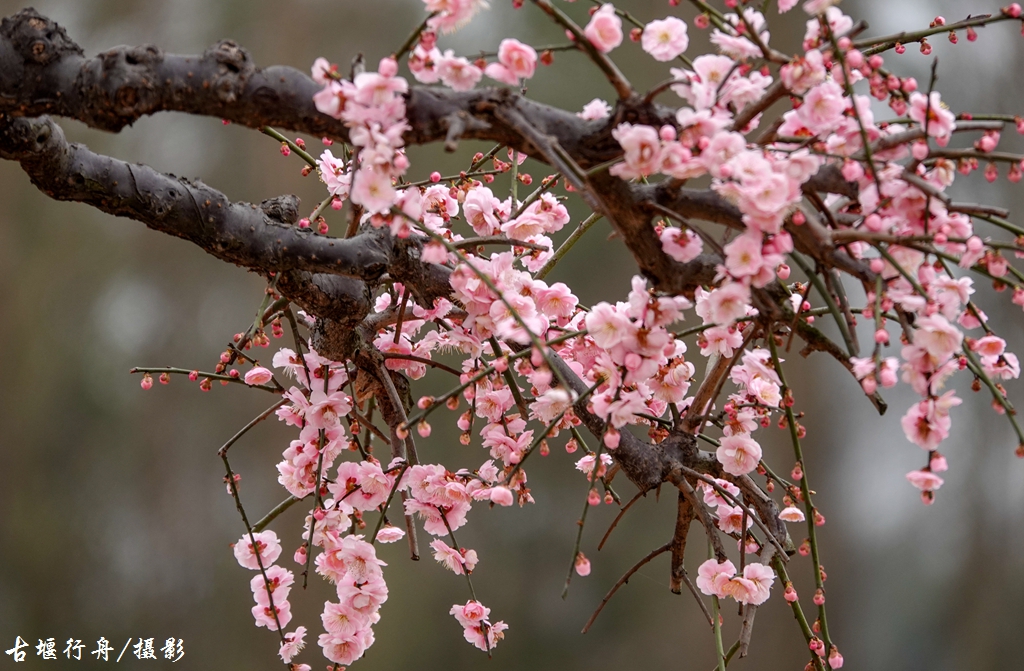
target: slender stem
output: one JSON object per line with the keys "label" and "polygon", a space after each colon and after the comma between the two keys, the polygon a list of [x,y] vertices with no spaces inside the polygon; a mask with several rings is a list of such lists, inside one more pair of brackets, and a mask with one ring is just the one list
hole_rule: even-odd
{"label": "slender stem", "polygon": [[538,280],[543,279],[554,267],[572,248],[594,224],[602,218],[601,214],[595,212],[582,221],[578,226],[554,253],[552,257],[538,270],[534,277]]}
{"label": "slender stem", "polygon": [[232,445],[242,437],[256,425],[268,417],[280,407],[286,403],[288,399],[282,399],[272,405],[266,410],[248,423],[226,442],[218,451],[218,456],[224,457]]}
{"label": "slender stem", "polygon": [[[804,460],[798,431],[796,418],[792,409],[792,404],[784,402],[786,417],[796,460],[801,466],[800,487],[806,510],[806,520],[813,564],[815,584],[818,589],[824,592],[818,544],[816,534],[816,511],[811,500],[811,491],[808,483],[807,466]],[[782,384],[782,399],[792,395],[785,378],[773,336],[769,334],[767,338],[771,353],[773,364]],[[829,634],[825,606],[823,602],[818,608],[819,620],[826,651],[831,649],[831,640]]]}
{"label": "slender stem", "polygon": [[318,164],[315,158],[299,146],[293,141],[274,129],[268,126],[264,126],[260,128],[261,132],[271,137],[288,146],[291,151],[295,153],[313,168],[317,168]]}
{"label": "slender stem", "polygon": [[[566,599],[573,574],[576,560],[579,555],[582,536],[586,518],[590,507],[589,496],[595,485],[601,466],[601,457],[605,446],[602,440],[597,450],[593,467],[588,480],[588,487],[581,516],[577,523],[578,527],[571,560],[561,596],[562,600]],[[571,430],[573,436],[584,449],[588,452],[585,441],[574,426]]]}
{"label": "slender stem", "polygon": [[298,502],[305,499],[308,495],[306,497],[298,498],[290,496],[277,505],[253,526],[253,531],[257,533],[262,531],[275,519],[281,514]]}
{"label": "slender stem", "polygon": [[248,385],[243,379],[221,374],[197,371],[173,367],[134,367],[128,372],[133,373],[163,373],[183,375],[189,375],[195,372],[201,377],[237,384],[241,384],[251,388],[264,390],[276,394],[281,394],[284,390],[264,385]]}

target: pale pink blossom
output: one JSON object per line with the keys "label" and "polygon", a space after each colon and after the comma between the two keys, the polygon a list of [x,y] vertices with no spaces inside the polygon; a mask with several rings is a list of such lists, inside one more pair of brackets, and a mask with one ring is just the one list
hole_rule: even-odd
{"label": "pale pink blossom", "polygon": [[248,371],[244,376],[244,380],[247,385],[263,385],[273,379],[273,373],[269,370],[261,366],[257,366]]}
{"label": "pale pink blossom", "polygon": [[[742,508],[738,506],[734,507],[728,505],[722,504],[717,507],[716,513],[718,516],[718,527],[725,533],[739,533],[742,528],[744,512]],[[748,529],[753,523],[752,518],[748,515],[745,522]]]}
{"label": "pale pink blossom", "polygon": [[[485,72],[488,76],[512,85],[518,84],[518,79],[528,79],[534,76],[537,60],[537,53],[532,47],[512,38],[502,40],[499,45],[498,54],[498,63],[493,63],[487,66]],[[500,65],[501,71],[492,66]]]}
{"label": "pale pink blossom", "polygon": [[920,124],[924,125],[926,111],[928,115],[927,128],[927,134],[935,138],[941,144],[949,138],[956,126],[955,115],[942,105],[940,93],[934,90],[929,97],[919,92],[911,93],[909,114],[910,118]]}
{"label": "pale pink blossom", "polygon": [[718,325],[726,326],[731,324],[736,320],[746,315],[750,302],[750,287],[739,283],[729,282],[711,291],[708,298],[709,316],[709,321]]}
{"label": "pale pink blossom", "polygon": [[329,661],[342,665],[348,665],[361,658],[366,649],[373,643],[374,639],[371,629],[367,628],[350,635],[342,636],[326,633],[319,636],[318,643],[323,650],[323,654]]}
{"label": "pale pink blossom", "polygon": [[934,491],[941,487],[944,482],[942,478],[929,471],[923,470],[916,470],[906,474],[907,480],[915,487],[923,492],[929,492]]}
{"label": "pale pink blossom", "polygon": [[725,265],[730,275],[738,279],[757,275],[762,269],[764,262],[761,252],[762,244],[761,236],[757,231],[738,236],[725,247],[726,256]]}
{"label": "pale pink blossom", "polygon": [[455,57],[450,49],[437,61],[437,70],[440,80],[455,91],[468,91],[474,88],[482,77],[483,71],[464,57]]}
{"label": "pale pink blossom", "polygon": [[266,627],[272,631],[278,631],[278,623],[282,629],[287,626],[291,619],[290,603],[286,600],[275,601],[273,609],[268,605],[258,604],[252,607],[251,611],[254,617],[255,621],[257,627]]}
{"label": "pale pink blossom", "polygon": [[642,33],[641,42],[642,48],[656,60],[662,62],[671,61],[686,51],[689,41],[687,33],[687,23],[675,17],[668,17],[661,20],[655,20],[646,25]]}
{"label": "pale pink blossom", "polygon": [[489,500],[493,503],[505,507],[511,506],[515,500],[512,492],[508,487],[500,486],[489,489]]}
{"label": "pale pink blossom", "polygon": [[843,113],[848,104],[841,86],[833,81],[826,81],[810,89],[804,97],[804,104],[795,112],[803,124],[810,132],[821,134],[833,130],[843,118]]}
{"label": "pale pink blossom", "polygon": [[725,589],[731,579],[736,573],[735,565],[729,560],[719,562],[714,559],[708,559],[699,566],[696,581],[696,585],[701,592],[707,595],[712,595],[722,597],[726,596]]}
{"label": "pale pink blossom", "polygon": [[378,531],[376,539],[378,542],[385,543],[392,543],[399,540],[405,536],[405,531],[390,524],[386,524]]}
{"label": "pale pink blossom", "polygon": [[793,506],[788,506],[779,513],[779,519],[788,522],[803,522],[805,519],[805,515],[800,509]]}
{"label": "pale pink blossom", "polygon": [[766,602],[770,595],[770,591],[775,579],[775,575],[772,569],[764,564],[756,563],[750,563],[745,566],[743,571],[744,591],[743,598],[736,596],[738,602],[756,605]]}
{"label": "pale pink blossom", "polygon": [[689,230],[684,230],[673,227],[666,227],[660,235],[661,246],[665,253],[675,260],[685,264],[699,256],[703,249],[703,243],[699,236]]}
{"label": "pale pink blossom", "polygon": [[588,332],[598,346],[605,349],[609,349],[619,343],[625,336],[631,325],[627,316],[616,308],[602,301],[594,306],[587,315],[585,321]]}
{"label": "pale pink blossom", "polygon": [[577,116],[586,120],[597,120],[607,118],[611,111],[611,106],[605,101],[599,98],[595,98],[584,106],[581,112],[577,112]]}
{"label": "pale pink blossom", "polygon": [[841,1],[839,0],[807,0],[803,6],[804,11],[812,15],[819,14],[836,5]]}
{"label": "pale pink blossom", "polygon": [[465,550],[461,552],[457,549],[450,547],[439,538],[431,542],[430,546],[434,551],[434,556],[435,560],[457,575],[470,572],[474,569],[477,563],[477,553],[473,550]]}
{"label": "pale pink blossom", "polygon": [[780,73],[780,77],[786,88],[797,95],[801,95],[825,80],[826,74],[823,57],[820,51],[816,49],[811,49],[782,66]]}
{"label": "pale pink blossom", "polygon": [[716,452],[716,457],[722,465],[725,472],[735,476],[744,475],[754,470],[761,459],[762,453],[761,446],[748,435],[739,434],[722,438]]}
{"label": "pale pink blossom", "polygon": [[778,10],[779,14],[787,12],[793,8],[800,0],[779,0],[778,5]]}
{"label": "pale pink blossom", "polygon": [[589,575],[591,571],[591,565],[590,560],[586,558],[582,552],[579,552],[574,562],[574,566],[576,573],[582,577],[585,577]]}
{"label": "pale pink blossom", "polygon": [[348,636],[356,633],[370,626],[370,618],[365,614],[353,608],[351,604],[343,602],[341,603],[325,602],[321,617],[323,625],[326,631],[337,636]]}
{"label": "pale pink blossom", "polygon": [[264,569],[274,564],[280,555],[282,550],[280,542],[275,532],[270,530],[252,534],[258,548],[259,560],[257,560],[257,550],[253,550],[253,545],[248,534],[244,536],[234,544],[234,556],[241,566],[253,570],[259,570],[261,562]]}
{"label": "pale pink blossom", "polygon": [[612,132],[613,138],[618,141],[625,153],[623,163],[616,164],[608,171],[612,174],[627,179],[648,176],[657,173],[660,163],[660,139],[657,130],[650,126],[621,123]]}
{"label": "pale pink blossom", "polygon": [[285,664],[289,664],[292,660],[305,646],[305,636],[307,629],[303,626],[298,626],[294,632],[284,634],[284,642],[280,645],[279,655]]}
{"label": "pale pink blossom", "polygon": [[606,3],[592,15],[590,20],[583,32],[586,37],[597,50],[606,54],[621,44],[623,37],[621,19],[616,15],[614,5]]}
{"label": "pale pink blossom", "polygon": [[463,605],[453,605],[449,612],[464,628],[478,626],[480,623],[485,622],[490,613],[490,609],[483,606],[480,602],[471,600]]}
{"label": "pale pink blossom", "polygon": [[918,318],[915,323],[914,344],[924,349],[938,362],[945,361],[954,353],[959,350],[963,339],[963,333],[949,322],[945,317],[937,314]]}
{"label": "pale pink blossom", "polygon": [[397,195],[392,185],[391,177],[381,172],[360,168],[355,175],[350,197],[353,202],[364,207],[370,213],[387,213],[395,203]]}
{"label": "pale pink blossom", "polygon": [[341,541],[340,545],[336,550],[338,558],[345,568],[349,576],[354,580],[361,583],[381,577],[381,567],[387,564],[377,558],[374,546],[362,540],[362,535],[348,535]]}
{"label": "pale pink blossom", "polygon": [[287,599],[294,581],[294,576],[292,572],[282,567],[276,566],[265,567],[266,581],[262,573],[254,576],[249,583],[256,603],[263,605],[269,605],[271,595],[276,604]]}

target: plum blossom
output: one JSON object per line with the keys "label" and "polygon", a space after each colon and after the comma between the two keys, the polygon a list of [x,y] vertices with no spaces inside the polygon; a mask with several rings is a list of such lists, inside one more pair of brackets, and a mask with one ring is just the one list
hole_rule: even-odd
{"label": "plum blossom", "polygon": [[260,366],[256,366],[247,372],[244,377],[245,383],[249,385],[263,385],[273,379],[273,373],[269,370]]}
{"label": "plum blossom", "polygon": [[939,92],[934,91],[928,96],[915,91],[910,97],[910,107],[909,114],[910,118],[920,124],[925,125],[925,116],[927,112],[928,118],[926,130],[928,135],[935,138],[942,145],[948,140],[956,126],[955,115],[943,106]]}
{"label": "plum blossom", "polygon": [[657,130],[650,126],[624,123],[618,126],[612,131],[612,135],[619,143],[625,152],[624,162],[613,165],[609,172],[614,175],[627,179],[649,176],[656,173],[659,169],[660,149],[660,140]]}
{"label": "plum blossom", "polygon": [[614,5],[607,3],[601,6],[592,16],[583,32],[585,36],[596,49],[606,54],[621,44],[623,37],[621,19],[616,15]]}
{"label": "plum blossom", "polygon": [[805,519],[805,515],[800,509],[793,506],[788,506],[779,513],[779,519],[788,522],[803,522]]}
{"label": "plum blossom", "polygon": [[577,116],[585,120],[597,120],[607,118],[611,111],[611,106],[605,101],[599,98],[595,98],[584,106],[581,112],[577,113]]}
{"label": "plum blossom", "polygon": [[696,581],[696,585],[704,595],[723,597],[728,595],[725,588],[736,572],[735,564],[728,560],[720,562],[714,559],[708,559],[699,566]]}
{"label": "plum blossom", "polygon": [[519,85],[519,79],[528,79],[533,77],[537,61],[536,51],[531,47],[515,39],[509,38],[504,40],[499,44],[498,57],[498,62],[489,64],[484,70],[484,74],[491,78],[513,86]]}
{"label": "plum blossom", "polygon": [[280,542],[275,532],[271,530],[252,534],[258,550],[254,550],[254,546],[248,535],[244,536],[234,544],[234,556],[241,566],[253,570],[259,570],[261,562],[265,569],[276,562],[282,551]]}
{"label": "plum blossom", "polygon": [[307,629],[303,626],[298,626],[294,632],[284,634],[284,642],[280,645],[279,655],[285,664],[289,664],[292,660],[305,646],[305,636]]}
{"label": "plum blossom", "polygon": [[716,452],[716,456],[726,473],[737,476],[746,474],[754,470],[761,459],[762,453],[761,446],[748,435],[740,434],[722,438]]}
{"label": "plum blossom", "polygon": [[687,23],[675,17],[666,17],[668,18],[653,21],[646,25],[642,33],[641,44],[642,48],[656,60],[662,62],[671,61],[686,51],[689,43],[687,32]]}

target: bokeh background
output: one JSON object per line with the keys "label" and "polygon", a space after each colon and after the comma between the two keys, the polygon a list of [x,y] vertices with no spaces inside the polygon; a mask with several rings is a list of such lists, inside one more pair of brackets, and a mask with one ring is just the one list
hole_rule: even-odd
{"label": "bokeh background", "polygon": [[[0,279],[4,304],[0,341],[0,650],[23,638],[81,639],[90,651],[102,635],[119,648],[127,638],[183,638],[186,668],[275,668],[276,636],[252,626],[249,574],[234,562],[229,546],[244,530],[224,487],[216,448],[269,402],[263,394],[231,386],[204,394],[182,378],[143,394],[132,365],[212,367],[228,339],[250,322],[264,286],[258,277],[214,259],[188,244],[78,204],[53,202],[36,190],[16,165],[0,162]],[[903,476],[925,459],[903,436],[898,419],[914,399],[905,389],[885,394],[892,410],[880,419],[837,363],[820,355],[804,362],[794,350],[788,356],[799,409],[807,411],[807,467],[827,522],[821,532],[831,630],[851,669],[1017,669],[1017,639],[1024,620],[1024,463],[1015,458],[1009,425],[959,378],[964,405],[953,411],[954,433],[943,447],[952,467],[933,507],[923,507]],[[713,665],[714,641],[690,597],[669,594],[666,556],[649,564],[618,594],[586,637],[578,631],[616,577],[671,534],[674,500],[639,502],[599,554],[595,546],[616,511],[612,505],[592,511],[583,543],[595,572],[574,582],[567,601],[559,597],[586,488],[558,440],[550,456],[529,467],[536,507],[474,511],[459,540],[482,556],[474,578],[480,597],[511,629],[491,660],[466,644],[447,609],[468,599],[464,583],[429,559],[409,563],[404,544],[383,547],[391,596],[375,629],[378,642],[356,669],[710,669]],[[394,49],[423,16],[420,0],[217,0],[38,0],[36,8],[61,23],[89,55],[119,44],[155,43],[170,52],[194,53],[227,36],[247,47],[258,64],[289,64],[304,70],[321,54],[344,65],[361,51],[371,64]],[[162,113],[113,136],[61,121],[69,136],[107,154],[204,180],[238,200],[255,202],[283,193],[297,193],[310,210],[324,193],[314,178],[301,179],[297,158],[283,159],[269,137],[213,119]],[[1019,81],[1023,44],[1014,25],[983,29],[979,42],[952,47],[941,34],[932,40],[940,62],[938,87],[953,109],[1010,113],[1024,110]],[[624,298],[635,265],[602,222],[548,279],[570,282],[584,303]],[[291,432],[269,421],[232,449],[250,517],[258,517],[284,497],[273,468]],[[561,42],[560,33],[533,9],[513,11],[508,0],[492,0],[493,8],[441,44],[467,54],[494,47],[506,35],[538,45]],[[869,35],[925,27],[937,13],[953,20],[999,7],[996,0],[846,0],[844,10],[870,22]],[[750,659],[735,662],[736,669],[802,669],[807,651],[785,603],[776,596],[759,613]],[[581,55],[561,54],[530,83],[529,96],[571,109],[612,91]],[[307,596],[293,591],[294,623],[308,626],[312,640],[299,660],[324,668],[315,639],[329,586],[315,579]],[[480,447],[461,447],[451,429],[435,421],[435,435],[420,448],[425,459],[473,468],[485,458]],[[978,281],[978,302],[1019,353],[1024,314]],[[997,203],[1021,211],[1021,190],[1003,180],[991,186],[978,176],[955,184],[956,199]],[[667,71],[628,42],[613,55],[640,90],[665,78]],[[459,169],[477,147],[469,143],[455,159],[430,148],[412,149],[412,174]],[[778,22],[772,10],[772,44],[794,53],[806,18],[798,9]],[[784,433],[767,429],[758,433],[770,461],[786,472],[793,461]],[[664,0],[621,3],[642,19],[695,15],[689,6],[671,9]],[[274,524],[290,555],[299,542],[301,512],[293,508]],[[889,64],[925,82],[931,61],[912,48]],[[810,563],[798,556],[790,568],[809,607]],[[703,556],[699,530],[691,538],[691,573]],[[416,394],[443,390],[447,381],[422,381]],[[23,6],[15,0],[0,0],[0,14],[9,15]],[[1010,382],[1011,398],[1024,405],[1024,385]],[[129,650],[121,664],[149,668],[169,662],[136,663]],[[691,26],[693,56],[707,39]],[[739,619],[728,613],[726,637],[734,636]],[[52,666],[98,667],[91,659]],[[25,668],[44,668],[31,652]]]}

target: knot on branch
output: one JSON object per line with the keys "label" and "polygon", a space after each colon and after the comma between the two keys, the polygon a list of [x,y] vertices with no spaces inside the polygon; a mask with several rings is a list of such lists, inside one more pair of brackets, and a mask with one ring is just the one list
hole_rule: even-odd
{"label": "knot on branch", "polygon": [[133,47],[119,47],[105,52],[83,64],[74,87],[89,102],[86,106],[90,118],[88,122],[109,131],[116,132],[142,115],[161,107],[161,95],[150,74],[154,66],[162,62],[164,58],[163,51],[152,45]]}
{"label": "knot on branch", "polygon": [[26,63],[34,63],[40,65],[46,65],[58,59],[63,55],[70,52],[80,56],[84,53],[80,47],[69,38],[65,30],[55,22],[41,15],[32,8],[23,10],[12,16],[4,19],[0,25],[0,35],[10,41],[18,53],[22,55]]}
{"label": "knot on branch", "polygon": [[222,40],[208,49],[204,54],[204,58],[213,58],[218,64],[217,72],[213,81],[201,83],[204,87],[211,86],[220,101],[226,104],[235,103],[243,94],[248,78],[256,71],[256,67],[247,51],[231,40]]}
{"label": "knot on branch", "polygon": [[267,216],[276,221],[286,224],[294,224],[298,219],[300,201],[298,197],[288,194],[268,199],[261,202],[259,207]]}

